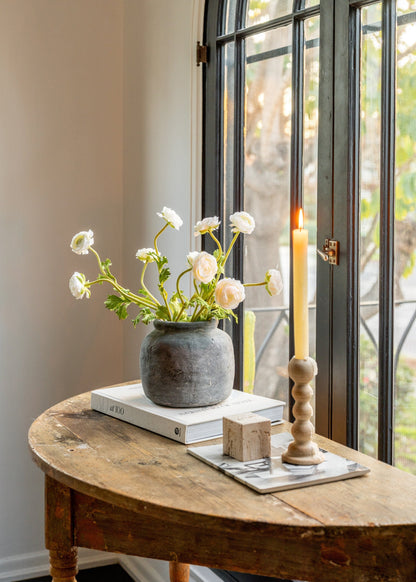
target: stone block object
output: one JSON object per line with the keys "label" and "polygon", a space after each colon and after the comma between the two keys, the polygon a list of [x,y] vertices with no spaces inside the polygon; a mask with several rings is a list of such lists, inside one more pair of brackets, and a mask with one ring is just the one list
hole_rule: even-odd
{"label": "stone block object", "polygon": [[270,437],[271,431],[271,420],[254,413],[244,413],[228,416],[223,418],[223,451],[224,455],[228,455],[240,461],[248,461],[266,457],[270,457],[271,451]]}

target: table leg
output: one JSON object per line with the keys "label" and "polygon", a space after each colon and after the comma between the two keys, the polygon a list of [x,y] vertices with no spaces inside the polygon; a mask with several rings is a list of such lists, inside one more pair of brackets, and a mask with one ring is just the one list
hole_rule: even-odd
{"label": "table leg", "polygon": [[71,548],[70,552],[63,552],[55,550],[49,550],[50,564],[50,573],[52,577],[52,582],[76,582],[77,566],[77,548]]}
{"label": "table leg", "polygon": [[170,582],[189,582],[190,565],[174,561],[169,562],[169,568]]}
{"label": "table leg", "polygon": [[52,582],[76,582],[77,566],[77,548],[74,541],[74,535],[72,519],[72,494],[71,489],[60,483],[46,475],[45,486],[46,505],[45,510],[45,537],[46,547],[49,551],[50,561],[50,573],[52,577]]}

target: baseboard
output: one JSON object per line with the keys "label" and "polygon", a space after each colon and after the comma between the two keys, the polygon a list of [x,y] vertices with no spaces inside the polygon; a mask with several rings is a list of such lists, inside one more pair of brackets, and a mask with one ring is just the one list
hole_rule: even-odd
{"label": "baseboard", "polygon": [[[49,556],[47,550],[37,552],[29,553],[0,559],[0,582],[13,582],[49,575]],[[78,554],[78,563],[80,569],[86,569],[110,564],[119,563],[120,560],[119,555],[80,548]]]}
{"label": "baseboard", "polygon": [[[166,582],[169,578],[169,567],[168,562],[137,557],[109,553],[79,548],[78,553],[79,570],[119,563],[136,582]],[[49,556],[47,550],[37,552],[29,553],[0,559],[0,582],[15,582],[49,575]],[[218,582],[219,578],[209,569],[197,566],[191,566],[190,577],[190,582]]]}
{"label": "baseboard", "polygon": [[[120,564],[133,579],[136,582],[166,582],[169,578],[169,566],[167,562],[130,556],[121,556],[119,562]],[[190,582],[220,582],[220,580],[210,569],[197,566],[191,566],[190,573]]]}
{"label": "baseboard", "polygon": [[168,567],[168,563],[163,561],[123,555],[119,559],[119,563],[128,574],[132,577],[135,582],[165,582],[169,580]]}
{"label": "baseboard", "polygon": [[208,568],[203,567],[199,566],[191,566],[190,577],[190,582],[221,582],[220,578],[213,572]]}

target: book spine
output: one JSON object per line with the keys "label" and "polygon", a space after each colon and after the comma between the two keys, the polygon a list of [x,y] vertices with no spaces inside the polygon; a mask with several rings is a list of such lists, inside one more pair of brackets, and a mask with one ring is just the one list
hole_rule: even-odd
{"label": "book spine", "polygon": [[95,410],[131,424],[185,444],[187,435],[187,426],[168,418],[164,418],[150,414],[146,411],[135,408],[123,402],[111,399],[103,395],[91,392],[91,408]]}

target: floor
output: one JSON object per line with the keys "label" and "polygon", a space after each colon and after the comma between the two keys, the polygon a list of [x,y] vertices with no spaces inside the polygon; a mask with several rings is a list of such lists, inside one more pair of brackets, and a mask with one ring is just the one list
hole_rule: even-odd
{"label": "floor", "polygon": [[[120,565],[111,565],[109,566],[99,567],[80,571],[77,575],[77,582],[133,582],[133,580]],[[51,582],[51,576],[48,576],[38,578],[24,581],[27,582]]]}

